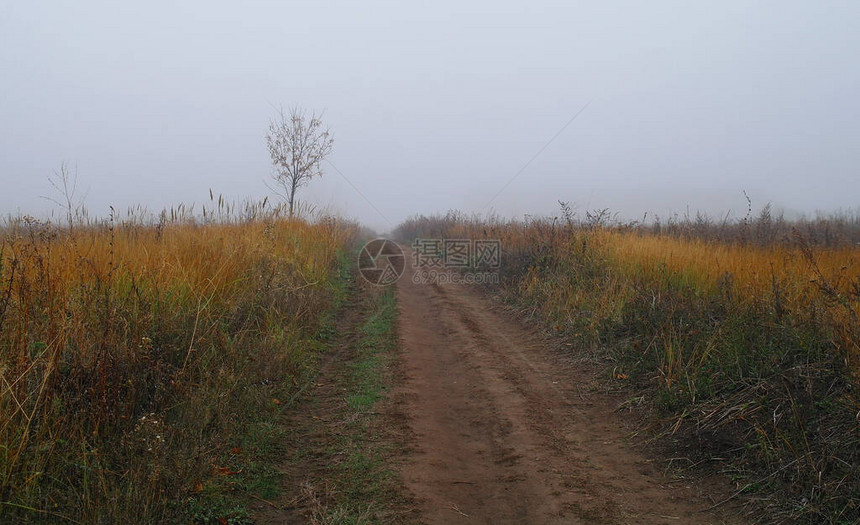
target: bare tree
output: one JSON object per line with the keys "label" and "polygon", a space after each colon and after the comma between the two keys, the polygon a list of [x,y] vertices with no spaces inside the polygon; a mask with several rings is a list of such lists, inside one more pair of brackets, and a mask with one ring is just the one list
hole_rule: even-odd
{"label": "bare tree", "polygon": [[270,121],[266,141],[275,170],[272,177],[282,191],[271,188],[289,203],[289,216],[293,217],[296,191],[315,176],[322,175],[321,163],[332,150],[333,142],[329,129],[324,127],[320,116],[315,113],[308,114],[302,109],[293,106],[287,115],[281,108],[276,118]]}
{"label": "bare tree", "polygon": [[65,210],[68,225],[70,234],[73,231],[75,218],[82,215],[86,195],[79,196],[77,190],[77,168],[76,166],[73,173],[68,163],[64,161],[61,164],[59,171],[54,170],[53,176],[48,176],[48,180],[57,193],[58,198],[44,196],[42,197],[56,204]]}

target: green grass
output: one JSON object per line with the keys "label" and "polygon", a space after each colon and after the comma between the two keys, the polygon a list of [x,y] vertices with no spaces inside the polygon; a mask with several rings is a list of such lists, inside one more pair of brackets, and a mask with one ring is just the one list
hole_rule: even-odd
{"label": "green grass", "polygon": [[385,397],[390,387],[389,365],[393,357],[392,352],[396,345],[396,305],[393,289],[370,289],[364,304],[367,317],[357,330],[356,351],[353,359],[347,366],[345,382],[347,390],[344,400],[343,413],[337,417],[349,422],[344,432],[331,444],[330,455],[347,458],[334,464],[330,478],[335,486],[336,501],[327,507],[315,520],[320,523],[344,523],[348,524],[379,523],[388,505],[398,497],[396,475],[386,462],[391,445],[385,443],[374,423],[374,406]]}

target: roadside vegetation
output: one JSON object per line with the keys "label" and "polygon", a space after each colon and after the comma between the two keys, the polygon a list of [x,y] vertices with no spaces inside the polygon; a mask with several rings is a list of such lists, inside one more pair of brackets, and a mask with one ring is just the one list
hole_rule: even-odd
{"label": "roadside vegetation", "polygon": [[410,218],[396,232],[404,241],[419,238],[485,238],[501,240],[503,253],[501,293],[505,299],[573,343],[572,348],[606,364],[605,379],[629,387],[627,408],[646,414],[643,423],[657,440],[691,465],[708,463],[737,482],[737,497],[756,502],[751,517],[757,520],[820,523],[854,523],[860,519],[860,287],[860,216],[851,213],[792,222],[773,216],[769,207],[740,221],[713,221],[700,215],[663,222],[619,223],[604,209],[579,216],[564,202],[558,217],[514,221],[466,216],[453,212],[445,216]]}
{"label": "roadside vegetation", "polygon": [[360,231],[355,224],[324,216],[313,220],[290,218],[290,210],[259,203],[229,204],[216,196],[200,216],[181,206],[152,217],[139,208],[101,220],[88,219],[78,208],[62,226],[28,217],[8,219],[0,228],[0,520],[4,523],[62,522],[79,523],[247,523],[248,512],[234,492],[265,501],[279,490],[278,476],[268,459],[278,452],[281,415],[306,382],[323,343],[342,277],[339,268]]}

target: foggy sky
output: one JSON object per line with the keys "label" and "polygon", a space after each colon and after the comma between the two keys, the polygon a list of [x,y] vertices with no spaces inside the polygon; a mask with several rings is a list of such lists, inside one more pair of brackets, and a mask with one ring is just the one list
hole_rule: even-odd
{"label": "foggy sky", "polygon": [[[759,2],[428,2],[420,7],[404,2],[210,2],[0,2],[0,213],[48,213],[54,205],[39,196],[52,195],[46,177],[64,161],[76,166],[88,208],[97,216],[138,203],[156,211],[171,204],[207,201],[210,189],[229,198],[262,197],[269,193],[263,181],[272,173],[263,135],[277,105],[321,110],[336,139],[326,176],[311,182],[298,198],[386,231],[408,215],[457,209],[514,216],[556,213],[558,199],[574,202],[580,210],[608,207],[634,219],[647,211],[665,216],[686,209],[745,214],[744,189],[757,207],[769,202],[792,213],[860,206],[860,30],[860,2]],[[545,145],[546,149],[490,204],[489,200]],[[547,142],[587,103],[588,107],[547,147]]]}

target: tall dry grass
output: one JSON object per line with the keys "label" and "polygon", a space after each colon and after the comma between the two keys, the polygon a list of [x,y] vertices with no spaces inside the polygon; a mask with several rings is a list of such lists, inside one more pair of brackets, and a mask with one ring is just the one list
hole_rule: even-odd
{"label": "tall dry grass", "polygon": [[330,218],[313,221],[289,220],[265,205],[248,204],[232,209],[221,200],[199,218],[183,207],[148,218],[138,209],[122,220],[115,216],[63,228],[28,217],[8,221],[0,233],[0,520],[6,522],[59,521],[98,523],[158,522],[183,516],[182,501],[213,469],[229,439],[255,413],[276,410],[270,399],[290,395],[316,350],[316,332],[331,302],[338,256],[355,237],[357,226]]}

